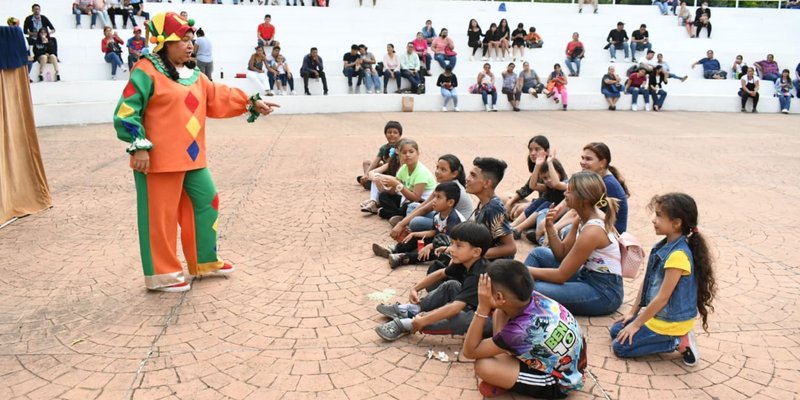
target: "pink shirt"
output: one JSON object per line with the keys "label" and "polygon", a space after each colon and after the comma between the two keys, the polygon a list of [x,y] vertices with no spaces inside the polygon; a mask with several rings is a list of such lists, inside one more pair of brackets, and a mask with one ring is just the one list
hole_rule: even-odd
{"label": "pink shirt", "polygon": [[415,39],[412,43],[416,52],[420,54],[427,52],[428,46],[428,42],[424,39]]}
{"label": "pink shirt", "polygon": [[445,48],[448,47],[452,50],[454,49],[454,43],[452,39],[448,37],[443,39],[441,36],[437,36],[433,41],[431,47],[435,54],[445,54]]}

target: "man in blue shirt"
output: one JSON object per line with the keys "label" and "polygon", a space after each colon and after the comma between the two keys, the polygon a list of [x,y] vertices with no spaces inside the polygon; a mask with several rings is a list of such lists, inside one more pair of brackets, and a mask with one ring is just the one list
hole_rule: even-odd
{"label": "man in blue shirt", "polygon": [[703,65],[703,75],[705,79],[727,79],[727,72],[721,70],[720,64],[718,60],[714,58],[714,54],[713,50],[707,50],[707,57],[703,58],[692,64],[692,68],[699,64]]}

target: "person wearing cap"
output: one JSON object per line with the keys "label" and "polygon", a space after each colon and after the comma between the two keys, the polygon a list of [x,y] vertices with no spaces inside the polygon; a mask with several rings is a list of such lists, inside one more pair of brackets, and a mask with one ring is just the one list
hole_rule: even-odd
{"label": "person wearing cap", "polygon": [[134,36],[128,39],[127,43],[128,55],[128,68],[132,70],[134,64],[142,57],[142,53],[147,46],[145,39],[141,35],[142,32],[140,27],[135,27],[133,30]]}
{"label": "person wearing cap", "polygon": [[[118,138],[130,144],[127,149],[136,184],[140,250],[146,288],[153,291],[180,292],[189,290],[192,276],[231,274],[235,269],[217,255],[217,241],[219,198],[206,163],[206,118],[231,118],[250,112],[249,122],[254,121],[259,114],[269,115],[277,105],[264,102],[258,95],[250,96],[238,89],[212,82],[190,61],[194,35],[192,20],[186,21],[173,12],[156,14],[145,26],[151,34],[151,41],[155,46],[152,52],[143,56],[136,64],[114,112],[114,126]],[[184,274],[176,247],[179,223],[181,227],[181,242],[189,274]]]}
{"label": "person wearing cap", "polygon": [[649,41],[649,33],[646,24],[641,24],[639,29],[633,32],[631,41],[630,45],[631,55],[631,61],[636,63],[636,51],[644,51],[648,52],[652,51],[652,45]]}
{"label": "person wearing cap", "polygon": [[629,62],[629,46],[628,44],[629,38],[624,28],[624,22],[618,21],[616,29],[611,30],[608,35],[607,38],[608,45],[605,47],[609,49],[611,57],[611,62],[616,62],[616,51],[622,49],[624,52],[625,62]]}

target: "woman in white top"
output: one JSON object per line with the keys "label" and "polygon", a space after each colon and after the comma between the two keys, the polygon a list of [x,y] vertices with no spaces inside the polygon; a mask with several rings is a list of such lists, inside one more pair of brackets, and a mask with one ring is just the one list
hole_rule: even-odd
{"label": "woman in white top", "polygon": [[400,63],[395,51],[393,44],[387,44],[387,53],[383,59],[383,64],[384,86],[383,93],[386,95],[388,83],[390,79],[395,79],[397,84],[397,89],[396,93],[399,93],[401,82]]}
{"label": "woman in white top", "polygon": [[[550,247],[537,247],[525,261],[535,281],[535,290],[563,305],[575,315],[590,316],[607,315],[617,310],[622,303],[624,294],[621,272],[621,255],[614,226],[618,204],[616,199],[607,197],[605,185],[601,176],[592,171],[581,171],[570,178],[565,195],[566,205],[575,211],[577,215],[572,223],[579,229],[572,229],[563,241],[559,238],[553,223],[556,212],[552,210],[548,214],[545,224]],[[599,209],[606,206],[609,212],[605,214]]]}

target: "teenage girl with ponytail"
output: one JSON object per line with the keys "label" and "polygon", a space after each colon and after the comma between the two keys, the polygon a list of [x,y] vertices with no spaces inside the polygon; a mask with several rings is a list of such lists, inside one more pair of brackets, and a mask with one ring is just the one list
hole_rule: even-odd
{"label": "teenage girl with ponytail", "polygon": [[705,239],[698,229],[698,213],[695,201],[688,195],[681,193],[670,193],[652,198],[648,208],[656,213],[652,222],[656,234],[665,236],[651,250],[646,273],[634,305],[623,317],[611,327],[612,348],[617,357],[636,357],[651,354],[678,351],[687,366],[697,365],[699,355],[694,329],[696,315],[700,313],[703,329],[707,331],[708,312],[715,310],[712,304],[716,291],[716,286],[711,255]]}

